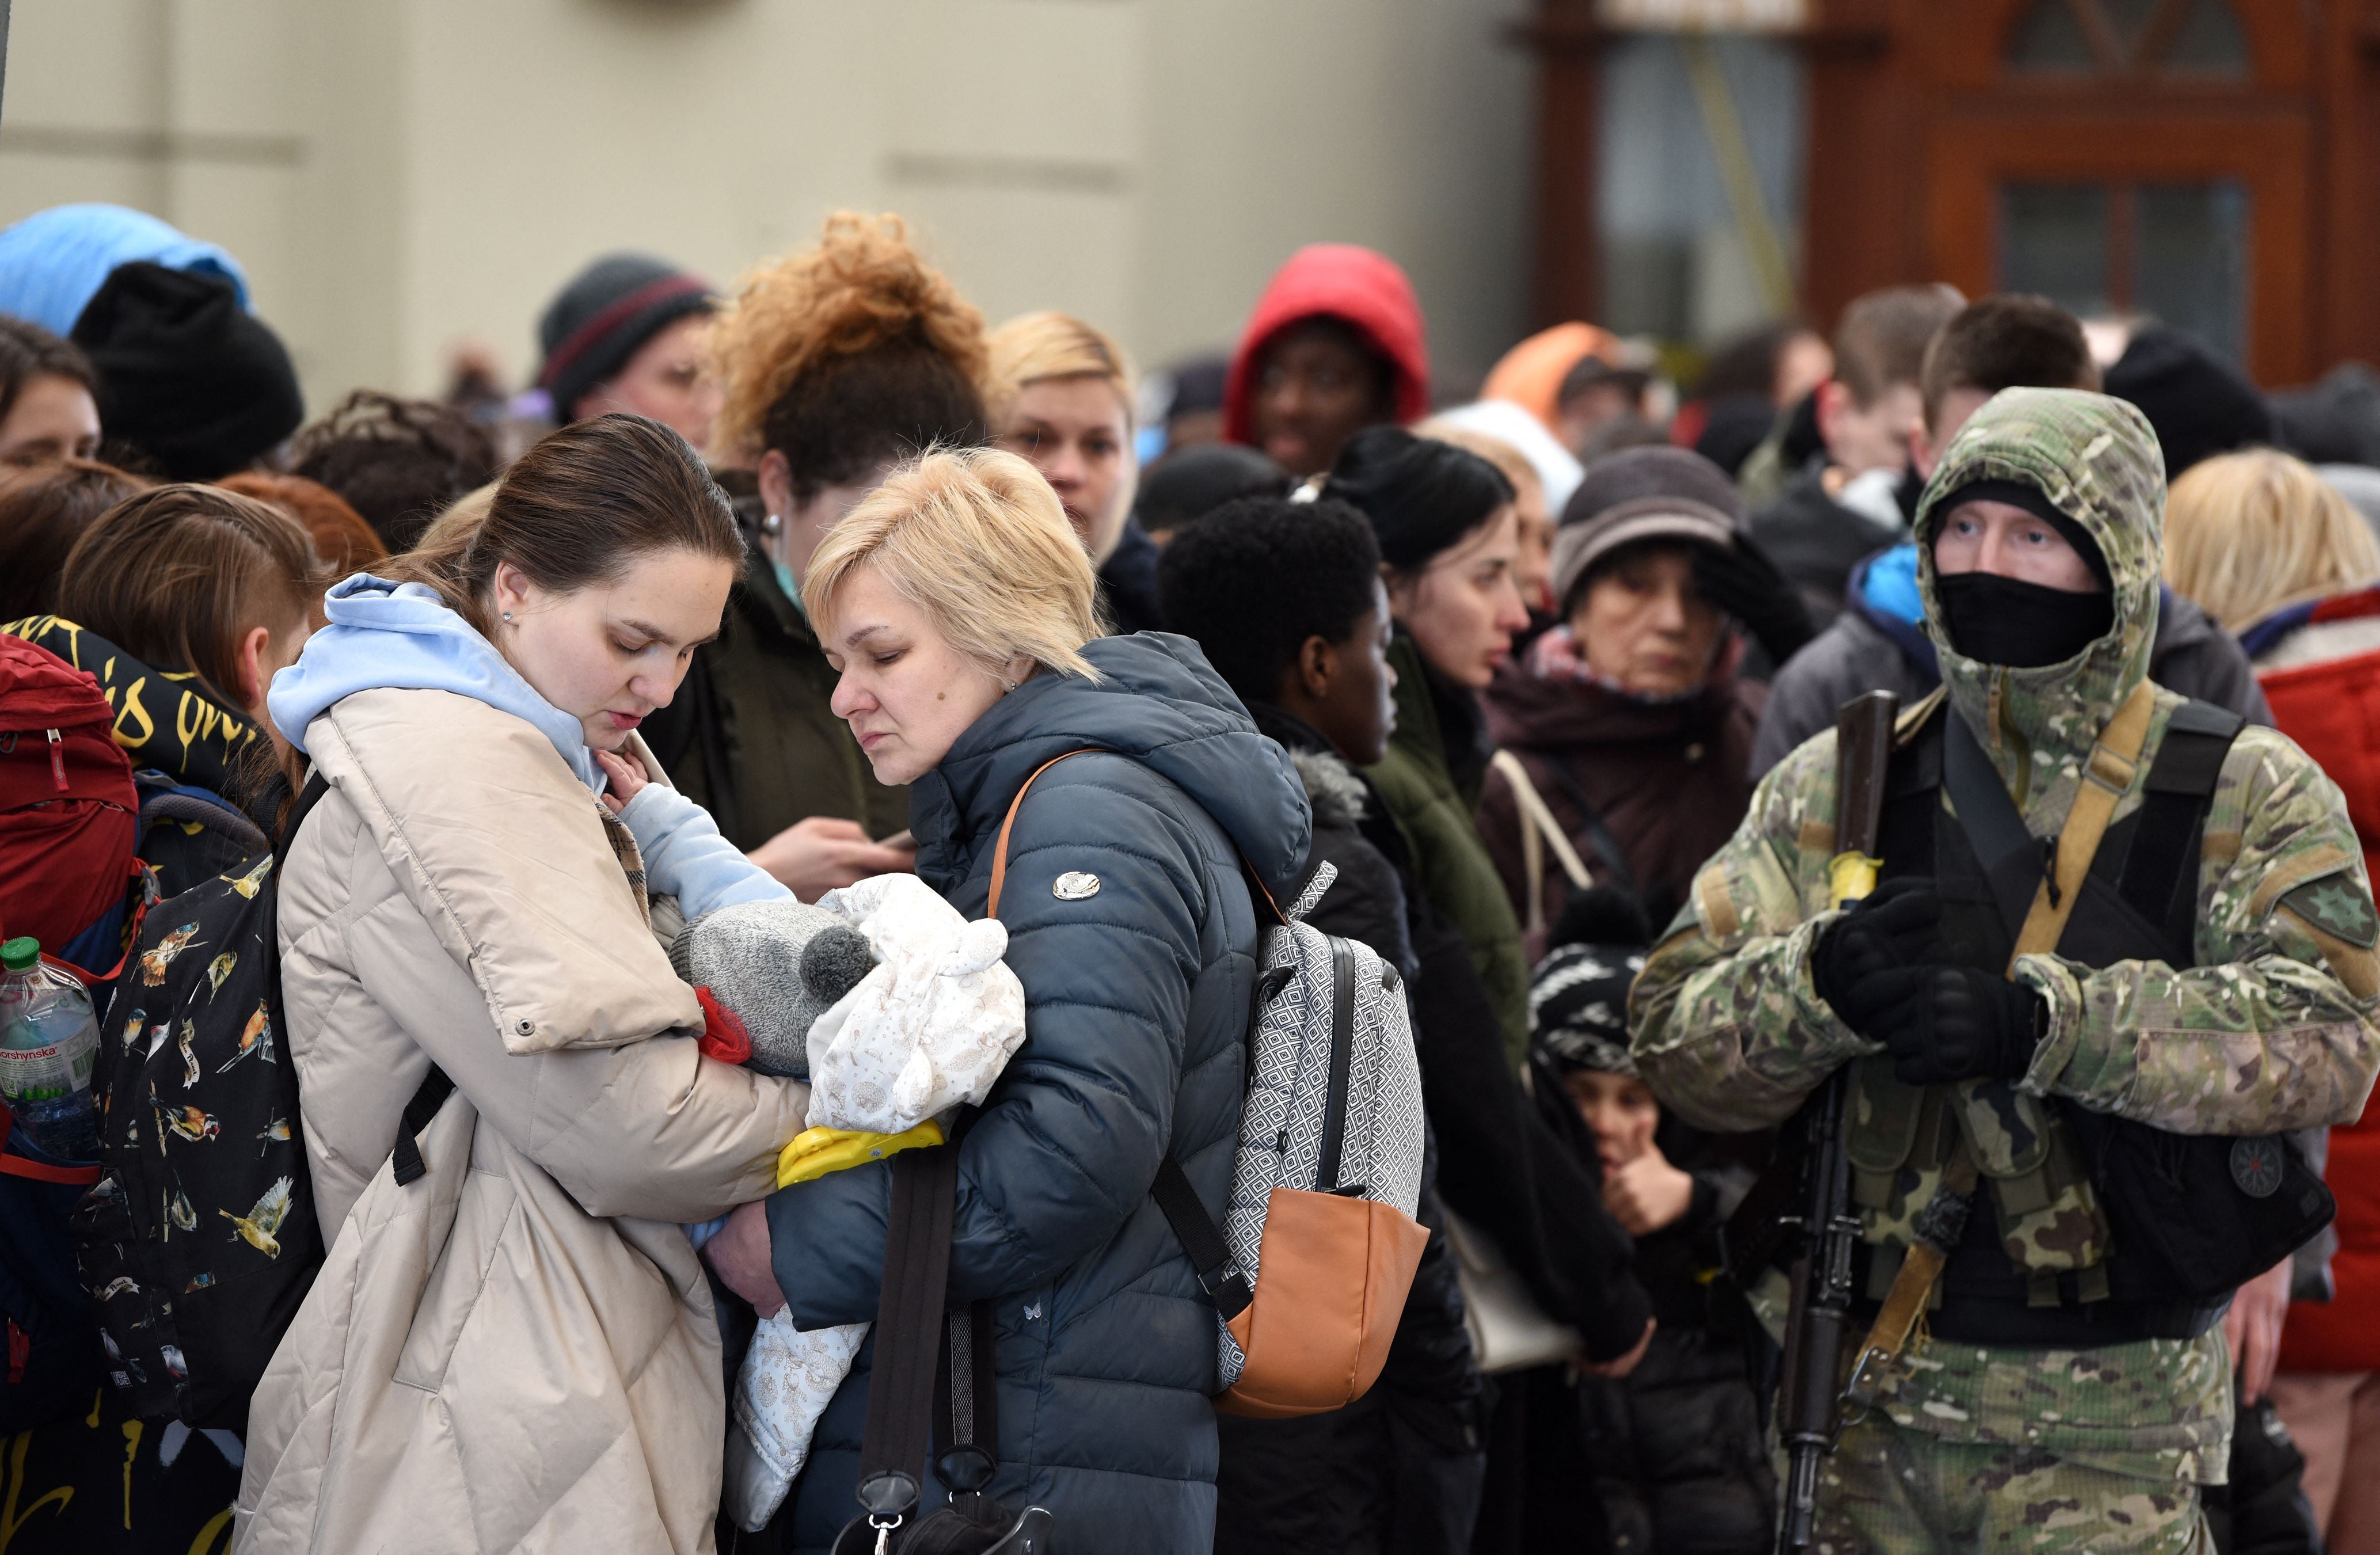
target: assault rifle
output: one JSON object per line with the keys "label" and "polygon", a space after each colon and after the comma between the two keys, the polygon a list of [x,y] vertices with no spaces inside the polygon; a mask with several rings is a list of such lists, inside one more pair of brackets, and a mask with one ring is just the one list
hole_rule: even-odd
{"label": "assault rifle", "polygon": [[[1775,1218],[1791,1249],[1790,1302],[1778,1405],[1779,1435],[1789,1461],[1779,1549],[1787,1555],[1803,1555],[1814,1544],[1820,1464],[1835,1445],[1842,1364],[1852,1300],[1852,1266],[1861,1226],[1851,1201],[1851,1172],[1845,1138],[1851,1072],[1847,1065],[1831,1075],[1802,1111],[1804,1138],[1791,1210]],[[1866,896],[1876,884],[1879,860],[1875,858],[1898,704],[1892,693],[1877,690],[1845,704],[1838,717],[1836,856],[1829,867],[1829,895],[1838,906]],[[1738,1265],[1739,1279],[1756,1278],[1757,1270]]]}

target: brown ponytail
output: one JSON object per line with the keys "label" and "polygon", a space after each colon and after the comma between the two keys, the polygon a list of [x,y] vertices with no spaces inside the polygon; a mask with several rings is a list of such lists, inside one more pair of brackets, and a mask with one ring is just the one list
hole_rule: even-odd
{"label": "brown ponytail", "polygon": [[544,589],[564,592],[618,579],[640,555],[681,548],[741,565],[746,550],[727,498],[682,436],[658,421],[616,412],[571,424],[542,438],[508,468],[477,523],[439,521],[425,534],[422,545],[391,561],[382,571],[395,580],[426,583],[485,636],[492,632],[491,604],[497,568],[507,562]]}

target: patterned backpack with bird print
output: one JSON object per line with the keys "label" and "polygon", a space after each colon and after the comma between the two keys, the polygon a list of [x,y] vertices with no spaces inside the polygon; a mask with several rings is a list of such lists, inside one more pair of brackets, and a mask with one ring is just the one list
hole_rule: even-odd
{"label": "patterned backpack with bird print", "polygon": [[278,864],[324,785],[316,778],[291,808],[279,847],[152,907],[105,1014],[94,1087],[101,1103],[102,1172],[72,1220],[80,1277],[97,1309],[110,1379],[139,1415],[177,1418],[192,1427],[244,1429],[249,1398],[323,1260],[298,1120],[298,1084],[292,1059],[279,1040],[281,1016],[276,917]]}

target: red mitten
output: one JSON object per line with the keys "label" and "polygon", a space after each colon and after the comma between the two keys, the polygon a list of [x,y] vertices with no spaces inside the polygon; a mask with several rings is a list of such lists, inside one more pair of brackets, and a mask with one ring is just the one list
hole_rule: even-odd
{"label": "red mitten", "polygon": [[753,1042],[747,1027],[735,1014],[718,1002],[706,985],[695,990],[706,1017],[705,1029],[698,1042],[698,1051],[706,1056],[729,1063],[742,1064],[749,1061],[753,1052]]}

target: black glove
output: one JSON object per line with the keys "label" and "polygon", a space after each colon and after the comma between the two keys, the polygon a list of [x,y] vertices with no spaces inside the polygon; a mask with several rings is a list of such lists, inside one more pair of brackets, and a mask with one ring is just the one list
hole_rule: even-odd
{"label": "black glove", "polygon": [[1757,545],[1739,533],[1730,549],[1696,545],[1694,553],[1694,580],[1701,596],[1735,618],[1762,645],[1775,664],[1781,666],[1815,634],[1799,591]]}
{"label": "black glove", "polygon": [[1930,878],[1902,877],[1882,882],[1870,895],[1855,903],[1820,935],[1810,955],[1813,982],[1820,997],[1854,1030],[1880,1040],[1871,1025],[1887,1010],[1907,1001],[1914,988],[1911,970],[1922,963],[1938,942],[1942,907]]}
{"label": "black glove", "polygon": [[1893,1056],[1896,1077],[1905,1084],[1918,1086],[1977,1079],[2015,1078],[2026,1073],[2047,1022],[2047,1003],[2039,993],[2023,985],[1973,967],[1928,967],[1908,974],[1908,995],[1878,1013],[1870,1035],[1886,1045]]}

